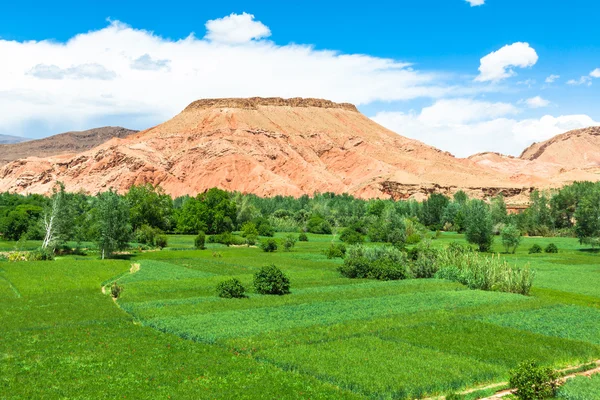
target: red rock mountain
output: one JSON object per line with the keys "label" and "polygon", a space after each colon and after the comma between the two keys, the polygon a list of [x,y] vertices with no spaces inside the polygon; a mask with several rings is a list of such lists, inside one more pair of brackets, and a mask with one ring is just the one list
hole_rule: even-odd
{"label": "red rock mountain", "polygon": [[484,168],[493,169],[499,173],[510,175],[512,180],[520,179],[531,182],[537,186],[544,186],[556,187],[577,180],[585,180],[596,181],[600,180],[600,127],[591,127],[583,129],[574,130],[556,136],[544,142],[535,143],[523,151],[519,158],[493,153],[482,153],[474,155],[468,158]]}
{"label": "red rock mountain", "polygon": [[113,139],[93,149],[74,155],[24,159],[7,164],[0,171],[0,189],[28,193],[47,193],[56,180],[64,182],[70,191],[82,189],[93,193],[113,187],[123,192],[132,184],[150,183],[159,184],[171,195],[194,194],[216,186],[226,189],[265,195],[298,195],[324,191],[346,192],[362,197],[421,198],[434,191],[451,194],[459,189],[466,189],[473,196],[481,197],[502,191],[507,196],[526,195],[530,189],[527,182],[514,182],[493,170],[482,167],[470,160],[460,159],[420,142],[406,138],[384,128],[362,114],[352,104],[340,104],[318,99],[249,98],[200,100],[193,103],[171,120],[123,139]]}

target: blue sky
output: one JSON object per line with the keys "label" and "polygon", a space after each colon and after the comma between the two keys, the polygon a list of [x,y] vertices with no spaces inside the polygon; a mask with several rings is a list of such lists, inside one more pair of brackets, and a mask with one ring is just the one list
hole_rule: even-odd
{"label": "blue sky", "polygon": [[142,129],[165,120],[196,98],[235,96],[315,96],[356,103],[367,116],[403,135],[415,138],[462,156],[481,151],[499,151],[515,155],[530,142],[544,140],[556,134],[600,121],[599,96],[600,72],[600,30],[594,16],[600,11],[600,5],[591,1],[433,0],[429,1],[315,2],[236,1],[220,2],[109,1],[8,2],[0,5],[0,53],[5,61],[0,66],[0,107],[8,111],[0,124],[0,133],[39,137],[63,131],[110,124]]}

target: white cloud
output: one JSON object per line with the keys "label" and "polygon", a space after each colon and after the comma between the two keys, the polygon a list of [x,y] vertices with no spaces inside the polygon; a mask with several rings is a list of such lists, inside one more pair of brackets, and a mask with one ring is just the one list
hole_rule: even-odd
{"label": "white cloud", "polygon": [[591,86],[592,85],[591,78],[588,76],[583,76],[578,79],[579,80],[572,79],[567,81],[567,84],[570,85],[576,86],[583,85]]}
{"label": "white cloud", "polygon": [[154,60],[149,54],[145,54],[134,60],[131,64],[132,69],[142,70],[155,71],[165,68],[168,69],[170,60],[165,59],[163,60]]}
{"label": "white cloud", "polygon": [[[518,156],[525,148],[534,142],[544,141],[558,134],[571,130],[600,124],[586,115],[569,115],[556,117],[547,115],[539,119],[516,119],[503,116],[495,117],[490,112],[486,118],[469,119],[469,118],[458,119],[446,114],[444,108],[440,108],[440,113],[438,117],[428,115],[425,119],[424,115],[431,114],[432,109],[436,109],[436,103],[431,107],[427,107],[419,113],[385,112],[379,112],[372,119],[384,126],[404,136],[419,140],[439,148],[449,151],[459,157],[466,157],[473,154],[486,151],[491,151]],[[472,101],[474,109],[481,106],[476,101]],[[506,112],[511,109],[506,107]]]}
{"label": "white cloud", "polygon": [[550,103],[551,102],[539,96],[535,96],[524,101],[526,105],[530,108],[538,108],[547,107]]}
{"label": "white cloud", "polygon": [[231,15],[218,19],[210,20],[205,24],[207,31],[205,38],[212,41],[233,44],[246,43],[254,39],[261,39],[271,36],[271,30],[261,22],[254,20],[254,15],[245,13],[239,14],[232,13]]}
{"label": "white cloud", "polygon": [[517,85],[523,85],[529,87],[527,88],[531,88],[536,82],[536,80],[534,79],[525,79],[527,80],[519,81],[518,80]]}
{"label": "white cloud", "polygon": [[558,79],[560,78],[560,75],[558,75],[550,74],[545,80],[546,83],[553,83]]}
{"label": "white cloud", "polygon": [[482,82],[490,81],[495,82],[508,78],[516,74],[510,67],[516,67],[523,68],[530,67],[536,64],[538,60],[538,56],[535,50],[527,43],[522,42],[518,42],[506,46],[481,58],[479,69],[480,73],[476,80]]}
{"label": "white cloud", "polygon": [[486,0],[466,0],[471,6],[471,7],[484,5],[485,1]]}
{"label": "white cloud", "polygon": [[493,103],[468,99],[444,99],[436,101],[432,106],[423,108],[418,118],[420,121],[429,125],[441,125],[460,124],[477,121],[512,114],[518,113],[518,109],[511,104],[505,103]]}
{"label": "white cloud", "polygon": [[590,75],[591,77],[596,78],[600,78],[600,68],[597,68],[591,72]]}
{"label": "white cloud", "polygon": [[108,70],[102,65],[95,63],[90,63],[68,67],[70,68],[61,68],[56,65],[38,64],[31,69],[28,74],[37,78],[42,79],[60,80],[63,79],[87,79],[110,80],[116,78],[116,72]]}
{"label": "white cloud", "polygon": [[[267,40],[254,40],[244,43],[239,39],[233,44],[197,38],[192,35],[182,40],[171,40],[113,21],[103,29],[77,35],[65,43],[50,41],[33,41],[23,42],[0,40],[0,53],[4,57],[0,67],[0,134],[24,134],[36,137],[67,130],[88,128],[102,124],[120,124],[135,128],[145,128],[170,118],[191,102],[201,98],[266,96],[327,98],[336,101],[352,102],[359,105],[379,101],[407,100],[422,97],[437,98],[448,94],[469,95],[480,89],[447,85],[447,75],[420,71],[406,62],[357,54],[344,54],[328,50],[315,50],[312,46],[292,44],[281,46]],[[258,37],[263,34],[251,33],[244,37]],[[238,38],[238,27],[231,28]],[[222,30],[222,37],[229,36]]]}

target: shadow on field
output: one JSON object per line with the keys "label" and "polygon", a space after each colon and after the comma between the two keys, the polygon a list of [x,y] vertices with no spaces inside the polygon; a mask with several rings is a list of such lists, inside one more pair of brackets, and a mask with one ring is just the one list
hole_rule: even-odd
{"label": "shadow on field", "polygon": [[600,249],[596,248],[588,248],[584,249],[579,249],[578,251],[582,252],[591,253],[596,253],[594,254],[600,253]]}

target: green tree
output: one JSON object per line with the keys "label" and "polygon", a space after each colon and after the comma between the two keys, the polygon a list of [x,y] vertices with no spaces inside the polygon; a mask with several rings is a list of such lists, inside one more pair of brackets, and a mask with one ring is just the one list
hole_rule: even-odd
{"label": "green tree", "polygon": [[445,195],[435,193],[430,195],[430,196],[427,200],[423,202],[423,224],[432,229],[442,229],[442,217],[445,209],[449,202],[449,200]]}
{"label": "green tree", "polygon": [[479,246],[479,251],[490,251],[493,241],[493,223],[488,206],[483,200],[474,200],[469,201],[466,211],[466,228],[465,235],[468,242]]}
{"label": "green tree", "polygon": [[125,200],[111,189],[109,191],[98,194],[96,204],[95,214],[96,232],[96,241],[101,252],[102,259],[111,255],[114,251],[121,250],[127,247],[132,232],[129,220],[129,213],[128,206]]}
{"label": "green tree", "polygon": [[73,216],[69,209],[70,207],[63,183],[59,182],[53,187],[53,194],[50,200],[50,204],[46,209],[44,213],[43,220],[44,238],[41,246],[44,250],[48,248],[52,250],[58,245],[64,244],[71,236],[73,225]]}
{"label": "green tree", "polygon": [[594,190],[590,191],[587,195],[582,198],[575,212],[576,225],[575,230],[576,234],[579,239],[581,244],[586,243],[590,244],[594,246],[600,244],[600,186]]}
{"label": "green tree", "polygon": [[513,224],[509,224],[502,229],[501,234],[502,242],[504,246],[507,253],[511,252],[513,255],[516,251],[516,250],[521,242],[522,236],[521,238],[521,233],[517,227]]}
{"label": "green tree", "polygon": [[507,219],[507,209],[506,204],[504,200],[504,197],[501,193],[492,199],[491,204],[490,210],[493,224],[505,223]]}
{"label": "green tree", "polygon": [[130,219],[132,227],[134,231],[145,225],[165,231],[171,230],[173,211],[173,202],[170,196],[164,193],[164,190],[159,186],[154,186],[149,183],[144,185],[131,186],[125,196],[130,212]]}

